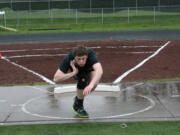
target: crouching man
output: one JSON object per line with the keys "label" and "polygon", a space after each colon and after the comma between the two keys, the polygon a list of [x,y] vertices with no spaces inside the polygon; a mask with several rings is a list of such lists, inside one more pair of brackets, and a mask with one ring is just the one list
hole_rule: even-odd
{"label": "crouching man", "polygon": [[[83,118],[87,118],[88,116],[88,114],[84,108],[83,103],[85,95],[86,96],[92,92],[95,89],[99,82],[103,74],[103,70],[101,64],[98,59],[94,52],[89,48],[87,48],[83,46],[78,46],[67,54],[64,58],[61,64],[57,70],[54,76],[54,79],[53,79],[55,83],[60,83],[58,82],[64,81],[72,77],[74,77],[77,81],[77,95],[74,99],[73,110],[77,113],[79,117]],[[70,71],[70,72],[67,71],[71,70]]]}

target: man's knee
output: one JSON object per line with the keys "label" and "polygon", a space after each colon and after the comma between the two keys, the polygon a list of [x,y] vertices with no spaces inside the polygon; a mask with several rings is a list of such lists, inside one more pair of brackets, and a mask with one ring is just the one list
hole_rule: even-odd
{"label": "man's knee", "polygon": [[77,88],[80,89],[84,90],[84,89],[89,83],[89,82],[88,78],[83,78],[79,79],[77,84]]}

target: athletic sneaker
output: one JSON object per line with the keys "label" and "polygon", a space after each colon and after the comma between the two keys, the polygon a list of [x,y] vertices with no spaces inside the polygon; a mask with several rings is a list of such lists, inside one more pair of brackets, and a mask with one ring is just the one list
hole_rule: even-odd
{"label": "athletic sneaker", "polygon": [[82,118],[88,118],[89,117],[87,112],[86,111],[83,106],[83,100],[78,100],[76,96],[75,99],[75,100],[72,108],[74,112],[76,112],[79,117]]}

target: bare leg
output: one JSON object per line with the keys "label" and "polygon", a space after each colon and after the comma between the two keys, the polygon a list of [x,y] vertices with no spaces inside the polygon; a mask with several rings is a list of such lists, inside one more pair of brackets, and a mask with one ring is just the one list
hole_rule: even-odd
{"label": "bare leg", "polygon": [[77,95],[78,99],[84,99],[83,90],[81,89],[77,89]]}
{"label": "bare leg", "polygon": [[[81,89],[77,89],[77,95],[78,99],[84,99],[83,90]],[[94,77],[95,73],[95,72],[92,71],[90,74],[90,80]],[[92,90],[92,93],[94,91],[97,86],[99,82],[97,82]]]}

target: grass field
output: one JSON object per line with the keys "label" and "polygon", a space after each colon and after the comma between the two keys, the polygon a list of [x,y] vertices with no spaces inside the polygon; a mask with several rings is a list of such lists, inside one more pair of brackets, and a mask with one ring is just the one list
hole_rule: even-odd
{"label": "grass field", "polygon": [[167,82],[176,81],[180,81],[180,78],[178,77],[176,78],[171,78],[167,79],[155,80],[149,80],[149,82]]}
{"label": "grass field", "polygon": [[[179,135],[180,128],[180,122],[176,122],[171,121],[167,122],[137,122],[117,123],[84,123],[64,124],[44,125],[29,125],[9,126],[0,126],[0,134],[3,135],[54,135]],[[127,125],[127,127],[122,125]]]}
{"label": "grass field", "polygon": [[[174,22],[172,26],[172,21],[168,21],[170,22],[166,22],[156,23],[157,24],[147,22],[139,23],[135,22],[133,23],[116,23],[98,24],[58,24],[40,25],[31,25],[14,27],[10,26],[10,28],[14,28],[18,31],[17,32],[4,30],[5,29],[0,28],[0,34],[4,34],[27,33],[49,33],[68,32],[85,32],[104,31],[111,31],[130,30],[159,30],[176,29],[180,29],[180,23],[178,22]],[[30,29],[39,29],[39,28],[43,29],[52,28],[59,28],[63,30],[33,30],[33,31]],[[69,30],[64,30],[67,29]]]}
{"label": "grass field", "polygon": [[[92,13],[80,11],[76,12],[75,10],[52,10],[51,12],[45,11],[35,11],[31,12],[23,11],[16,12],[8,11],[7,14],[7,27],[13,28],[17,29],[17,32],[4,30],[5,29],[0,28],[0,34],[23,33],[27,33],[62,32],[71,32],[98,31],[102,31],[135,30],[145,30],[168,29],[180,29],[180,12],[163,12],[157,11],[154,15],[153,9],[145,10],[138,10],[138,12],[135,10],[130,10],[129,12],[126,10],[120,10],[112,13],[112,11],[107,11],[110,9],[106,9],[102,15],[102,9],[97,9]],[[35,29],[38,28],[44,29],[51,28],[61,28],[61,30],[36,30],[32,31],[31,29]],[[69,30],[63,30],[67,28]],[[172,24],[173,21],[173,26]]]}

